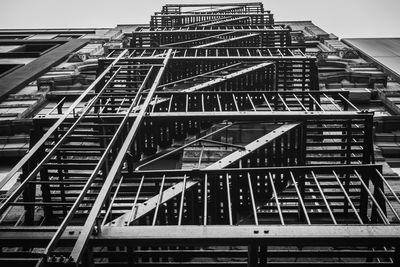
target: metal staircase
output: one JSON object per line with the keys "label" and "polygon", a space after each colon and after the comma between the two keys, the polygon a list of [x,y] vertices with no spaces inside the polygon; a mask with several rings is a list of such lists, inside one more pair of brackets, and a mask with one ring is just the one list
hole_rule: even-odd
{"label": "metal staircase", "polygon": [[[318,91],[318,76],[315,57],[306,56],[304,47],[291,47],[290,28],[274,24],[273,15],[264,9],[261,3],[237,3],[222,5],[167,5],[152,16],[149,27],[138,28],[131,36],[131,47],[111,50],[105,58],[100,59],[97,79],[65,110],[65,96],[56,95],[58,112],[36,117],[30,150],[5,178],[0,187],[22,170],[19,184],[9,192],[0,205],[0,262],[29,266],[137,266],[195,265],[286,266],[325,265],[330,266],[399,265],[400,227],[388,214],[399,215],[391,203],[400,201],[381,174],[381,166],[374,164],[372,145],[373,113],[360,110],[348,100],[348,92],[340,90]],[[206,164],[202,163],[204,152],[213,155]]]}

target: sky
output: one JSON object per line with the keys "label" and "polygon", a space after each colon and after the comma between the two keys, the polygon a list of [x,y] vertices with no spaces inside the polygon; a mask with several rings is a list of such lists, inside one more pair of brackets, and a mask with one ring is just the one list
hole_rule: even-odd
{"label": "sky", "polygon": [[[247,2],[243,0],[166,0],[54,0],[0,0],[0,29],[60,28],[109,27],[113,27],[119,24],[133,24],[148,23],[153,12],[161,10],[162,5],[168,3],[213,3],[236,2]],[[310,20],[329,33],[333,33],[341,38],[384,37],[400,37],[400,0],[263,0],[265,10],[271,10],[275,17],[275,21],[290,20]]]}

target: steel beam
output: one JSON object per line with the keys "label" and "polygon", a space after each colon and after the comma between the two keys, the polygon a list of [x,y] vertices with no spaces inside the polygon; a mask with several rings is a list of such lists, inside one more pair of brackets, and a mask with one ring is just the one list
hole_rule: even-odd
{"label": "steel beam", "polygon": [[[301,245],[322,246],[326,245],[361,246],[399,245],[400,239],[400,225],[298,225],[282,226],[278,225],[240,226],[215,225],[211,226],[198,226],[184,225],[182,226],[132,226],[126,227],[104,226],[100,235],[90,237],[90,243],[94,246],[109,246],[126,245],[132,243],[138,245],[167,245],[171,244],[216,245],[244,245],[250,242],[263,243],[273,246],[278,245],[291,245],[296,244]],[[0,239],[3,244],[20,244],[24,242],[38,245],[48,243],[57,227],[34,227],[25,227],[19,231],[9,227],[0,227]],[[63,242],[70,243],[78,238],[79,232],[83,230],[82,227],[68,227],[62,238]]]}
{"label": "steel beam", "polygon": [[[195,112],[153,112],[147,115],[146,119],[158,121],[175,120],[187,120],[191,119],[216,120],[242,121],[246,120],[251,121],[284,121],[297,120],[302,121],[313,120],[338,119],[351,119],[360,120],[369,118],[374,116],[374,112],[340,111],[332,111],[328,112],[318,111],[256,111],[258,112],[250,111],[224,111],[220,112],[216,111],[210,112],[205,112],[197,111]],[[120,119],[124,116],[123,114],[105,113],[101,115],[86,116],[86,118],[95,120],[100,119],[105,120],[110,119],[114,120],[119,118]],[[54,115],[44,118],[34,118],[35,121],[45,123],[46,121],[50,123],[59,118],[59,115]],[[135,119],[138,115],[134,113],[130,114],[130,118]]]}
{"label": "steel beam", "polygon": [[251,226],[158,226],[104,227],[102,233],[98,236],[92,238],[95,245],[97,239],[107,239],[110,243],[117,242],[123,243],[132,242],[142,242],[146,244],[168,244],[168,242],[176,244],[211,244],[215,245],[219,244],[242,245],[249,242],[266,243],[269,245],[291,245],[296,240],[312,246],[331,244],[340,245],[373,245],[386,244],[390,243],[394,244],[400,242],[400,226],[364,225],[343,225],[339,226],[329,225],[301,225],[281,226],[277,225]]}

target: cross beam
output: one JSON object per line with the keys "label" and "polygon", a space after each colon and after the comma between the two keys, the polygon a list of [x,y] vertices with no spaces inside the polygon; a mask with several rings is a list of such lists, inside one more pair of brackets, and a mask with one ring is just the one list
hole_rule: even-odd
{"label": "cross beam", "polygon": [[[90,237],[90,244],[94,246],[107,246],[124,245],[132,243],[136,245],[194,244],[210,244],[214,245],[218,244],[241,245],[250,243],[267,243],[271,245],[281,245],[306,244],[314,246],[321,245],[326,247],[326,244],[350,246],[369,245],[375,246],[393,244],[400,244],[400,225],[291,225],[290,227],[277,225],[243,226],[229,226],[225,225],[201,226],[184,225],[186,226],[136,226],[128,227],[104,226],[100,235]],[[51,238],[57,227],[39,227],[35,226],[17,230],[14,228],[0,227],[0,239],[3,244],[14,244],[18,246],[29,244],[41,245],[47,243]],[[76,240],[83,227],[68,227],[62,238],[64,244]]]}

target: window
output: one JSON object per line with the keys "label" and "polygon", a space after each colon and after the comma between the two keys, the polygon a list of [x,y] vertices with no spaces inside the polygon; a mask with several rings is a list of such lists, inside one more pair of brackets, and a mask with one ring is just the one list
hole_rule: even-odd
{"label": "window", "polygon": [[0,64],[0,78],[12,72],[16,69],[24,65],[14,64]]}

